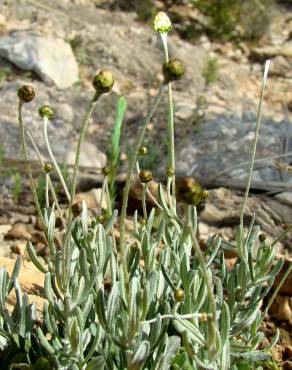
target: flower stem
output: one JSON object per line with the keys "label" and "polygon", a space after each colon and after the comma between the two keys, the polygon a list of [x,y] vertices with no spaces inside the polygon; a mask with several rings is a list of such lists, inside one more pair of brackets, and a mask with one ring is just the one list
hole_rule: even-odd
{"label": "flower stem", "polygon": [[67,198],[70,203],[70,194],[61,171],[51,149],[51,148],[48,137],[47,129],[48,121],[49,121],[47,117],[45,116],[43,119],[43,132],[47,149],[55,169],[61,182],[63,188],[67,197]]}
{"label": "flower stem", "polygon": [[[49,189],[53,197],[53,199],[59,213],[59,214],[63,227],[66,228],[66,224],[62,214],[62,211],[59,204],[56,193],[51,180],[49,175],[48,178],[48,183]],[[30,140],[33,147],[38,157],[41,164],[42,168],[44,168],[45,163],[35,142],[30,132],[26,128],[26,134]]]}
{"label": "flower stem", "polygon": [[197,238],[193,229],[192,223],[191,220],[191,206],[187,206],[185,210],[186,212],[186,225],[190,235],[194,249],[197,255],[199,262],[200,266],[202,270],[205,282],[207,286],[207,290],[211,307],[212,317],[213,322],[215,323],[216,321],[216,305],[212,289],[212,283],[210,280],[207,269],[206,263],[202,254],[201,249],[198,243]]}
{"label": "flower stem", "polygon": [[29,162],[27,148],[25,132],[25,128],[22,117],[22,109],[23,103],[20,99],[18,105],[18,120],[20,127],[20,135],[23,154],[25,162],[26,169],[28,176],[33,197],[37,211],[38,215],[40,218],[43,228],[44,232],[47,238],[47,234],[45,221],[43,215],[41,211],[40,204],[38,200],[37,193]]}
{"label": "flower stem", "polygon": [[161,86],[157,95],[145,118],[137,138],[130,160],[127,172],[126,184],[123,193],[123,197],[121,214],[120,219],[120,237],[119,250],[121,257],[126,282],[125,280],[126,285],[129,279],[128,275],[126,257],[124,242],[125,242],[125,230],[126,218],[128,203],[129,193],[132,176],[135,167],[139,149],[142,143],[145,133],[148,124],[157,108],[160,101],[162,95],[165,89],[165,85],[161,85]]}
{"label": "flower stem", "polygon": [[69,223],[72,218],[72,213],[71,209],[75,196],[76,189],[77,185],[78,172],[80,160],[81,148],[90,119],[94,110],[99,97],[100,97],[100,94],[96,92],[86,112],[82,125],[77,147],[74,166],[72,184],[71,191],[71,195],[69,205]]}
{"label": "flower stem", "polygon": [[262,114],[262,107],[264,92],[266,85],[269,67],[270,62],[271,61],[267,60],[265,66],[262,82],[260,96],[256,122],[256,128],[252,151],[249,171],[244,200],[241,208],[240,221],[240,227],[242,231],[242,237],[243,235],[243,223],[244,213],[248,197],[251,184],[253,169],[256,153],[257,144],[258,140]]}
{"label": "flower stem", "polygon": [[[172,169],[175,173],[175,157],[174,134],[174,116],[173,99],[172,86],[170,81],[167,85],[168,93],[168,162],[167,166]],[[167,33],[160,33],[161,37],[163,46],[164,53],[165,63],[169,63],[169,57],[167,39]],[[171,179],[171,186],[174,205],[175,209],[175,175]]]}

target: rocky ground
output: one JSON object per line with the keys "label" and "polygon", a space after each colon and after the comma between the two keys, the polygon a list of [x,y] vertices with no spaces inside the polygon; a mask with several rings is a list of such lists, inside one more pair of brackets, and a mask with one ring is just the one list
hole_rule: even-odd
{"label": "rocky ground", "polygon": [[[57,112],[49,127],[49,134],[54,152],[59,162],[72,164],[74,149],[84,111],[93,93],[91,78],[101,67],[111,69],[117,78],[113,93],[102,97],[90,124],[81,162],[82,168],[79,199],[85,198],[93,212],[98,208],[100,189],[100,170],[106,163],[118,97],[123,94],[128,102],[122,141],[121,162],[121,174],[125,170],[129,151],[149,102],[156,92],[162,78],[161,71],[162,56],[160,40],[147,23],[140,22],[133,11],[122,11],[112,6],[114,1],[69,0],[44,2],[35,0],[7,0],[0,3],[0,134],[0,255],[4,257],[26,256],[25,243],[30,238],[40,255],[46,256],[46,248],[25,179],[19,141],[16,91],[24,83],[32,83],[37,93],[36,99],[24,109],[24,118],[38,144],[42,154],[47,157],[37,110],[40,105],[51,104]],[[178,23],[169,37],[170,55],[183,60],[186,66],[186,77],[174,85],[177,161],[177,176],[194,175],[209,191],[210,195],[200,215],[199,231],[202,245],[211,234],[218,234],[228,240],[234,240],[234,227],[238,221],[240,204],[254,131],[260,84],[264,60],[271,58],[271,70],[263,108],[263,120],[252,187],[252,195],[247,207],[246,222],[256,212],[258,223],[269,238],[276,237],[292,220],[292,174],[289,170],[292,160],[292,126],[291,122],[292,102],[292,12],[288,5],[276,8],[268,33],[256,43],[246,42],[211,42],[203,32],[193,43],[181,37],[185,26],[197,21],[198,16],[194,9],[183,6],[171,7],[170,12]],[[292,311],[292,281],[290,276],[270,314],[273,321],[267,320],[265,328],[268,338],[279,325],[281,332],[281,341],[274,354],[276,360],[283,363],[285,368],[292,368],[292,339],[290,335]],[[166,138],[166,106],[163,102],[149,126],[145,143],[151,152],[144,164],[154,172],[156,181],[163,181]],[[292,234],[277,245],[277,253],[290,261]],[[34,163],[34,176],[40,175],[40,167]],[[139,194],[133,189],[133,204],[139,200]],[[37,159],[31,150],[31,160]]]}

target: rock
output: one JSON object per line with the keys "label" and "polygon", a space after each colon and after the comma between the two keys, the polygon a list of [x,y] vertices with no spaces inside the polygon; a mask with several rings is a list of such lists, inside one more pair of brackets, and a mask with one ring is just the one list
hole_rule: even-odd
{"label": "rock", "polygon": [[292,192],[286,191],[287,192],[283,192],[276,195],[275,196],[274,198],[281,202],[282,203],[292,206]]}
{"label": "rock", "polygon": [[32,236],[30,232],[28,232],[28,230],[26,226],[22,224],[14,224],[10,230],[5,234],[4,239],[5,240],[12,240],[19,239],[30,240]]}
{"label": "rock", "polygon": [[7,59],[18,67],[24,70],[33,71],[41,77],[46,83],[55,83],[58,88],[67,88],[79,80],[78,75],[78,65],[76,61],[70,45],[59,38],[45,37],[36,34],[25,32],[20,33],[13,33],[9,36],[5,36],[0,39],[0,56],[1,56]]}
{"label": "rock", "polygon": [[11,247],[11,252],[19,255],[23,257],[25,256],[26,246],[26,241],[22,241],[24,240],[20,241],[16,241]]}
{"label": "rock", "polygon": [[256,60],[259,61],[263,61],[267,59],[275,57],[280,55],[281,56],[288,57],[288,58],[292,57],[292,42],[288,42],[281,46],[271,46],[257,47],[252,49],[251,52],[251,58]]}
{"label": "rock", "polygon": [[273,304],[270,310],[271,313],[277,320],[282,321],[287,321],[292,323],[292,298],[284,296],[278,295],[273,303]]}
{"label": "rock", "polygon": [[292,71],[291,73],[292,65],[292,57],[286,58],[282,56],[276,56],[272,61],[270,71],[270,75],[283,77],[286,78],[291,78],[292,76]]}
{"label": "rock", "polygon": [[[102,189],[98,188],[100,189],[93,189],[89,191],[80,193],[77,193],[75,197],[75,202],[80,203],[84,200],[86,202],[88,209],[97,211],[99,208],[101,196]],[[102,209],[107,209],[106,194],[104,194],[102,202]]]}
{"label": "rock", "polygon": [[[85,167],[93,168],[96,169],[100,169],[106,165],[106,161],[107,159],[106,155],[99,150],[94,144],[85,141],[83,144],[81,151],[80,160],[80,166]],[[66,157],[66,161],[68,165],[74,165],[75,161],[75,156],[77,144],[76,142],[69,150]]]}
{"label": "rock", "polygon": [[11,225],[0,225],[0,255],[4,257],[6,257],[10,256],[11,252],[10,247],[11,249],[12,242],[11,242],[4,240],[4,237],[11,228]]}
{"label": "rock", "polygon": [[[209,190],[207,199],[205,202],[205,206],[200,215],[200,221],[211,227],[217,227],[219,234],[227,227],[232,227],[233,233],[229,237],[234,240],[234,234],[235,230],[234,226],[238,226],[241,210],[241,206],[243,198],[230,190],[225,188],[214,189]],[[245,224],[248,225],[252,217],[253,213],[256,213],[256,221],[258,225],[260,225],[262,230],[269,235],[274,236],[278,236],[282,230],[280,226],[281,222],[280,218],[271,211],[263,202],[256,198],[249,198],[245,210]]]}
{"label": "rock", "polygon": [[[245,182],[250,161],[250,153],[253,142],[255,129],[255,119],[246,115],[229,117],[223,113],[215,118],[199,126],[194,136],[189,135],[188,140],[178,147],[176,161],[177,175],[182,176],[191,172],[196,163],[195,176],[211,186],[227,183],[230,185],[233,182],[243,189],[245,186]],[[282,150],[284,139],[287,134],[286,125],[282,122],[276,124],[272,118],[263,118],[257,149],[257,158],[262,160],[255,163],[253,175],[253,182],[265,187],[267,182],[278,182],[279,186],[283,180],[279,169],[272,166],[269,157],[282,154]],[[291,174],[288,174],[288,182],[292,178]],[[292,150],[291,142],[288,151]]]}
{"label": "rock", "polygon": [[[280,293],[283,294],[287,295],[291,297],[292,297],[292,270],[284,282],[281,288],[280,289]],[[284,264],[281,270],[277,276],[276,275],[275,281],[273,285],[275,287],[277,287],[281,279],[288,268],[291,264],[292,263],[292,259],[287,257],[285,257]]]}
{"label": "rock", "polygon": [[[44,275],[30,262],[23,261],[18,280],[22,289],[22,291],[28,293],[29,303],[36,302],[37,308],[39,312],[41,312],[44,300],[42,296],[43,294],[43,287]],[[10,277],[15,263],[15,260],[14,260],[0,256],[0,268],[6,267]],[[11,312],[16,301],[14,291],[9,295],[8,304],[8,308]]]}
{"label": "rock", "polygon": [[285,349],[285,357],[288,358],[292,358],[292,346],[286,346]]}

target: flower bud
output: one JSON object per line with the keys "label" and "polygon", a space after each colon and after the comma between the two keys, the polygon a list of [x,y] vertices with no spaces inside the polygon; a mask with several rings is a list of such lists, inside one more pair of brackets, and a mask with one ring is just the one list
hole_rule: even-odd
{"label": "flower bud", "polygon": [[31,102],[34,99],[35,95],[35,91],[33,87],[29,85],[23,85],[18,91],[18,96],[21,101],[27,103]]}
{"label": "flower bud", "polygon": [[102,70],[104,71],[100,71],[93,79],[92,83],[97,93],[101,94],[106,93],[111,91],[114,84],[114,80],[113,76],[111,72],[106,70]]}
{"label": "flower bud", "polygon": [[262,243],[267,240],[266,239],[266,237],[267,239],[266,234],[262,233],[258,236],[259,241]]}
{"label": "flower bud", "polygon": [[102,173],[105,177],[106,176],[110,173],[110,167],[106,166],[102,168]]}
{"label": "flower bud", "polygon": [[175,174],[175,172],[173,168],[168,168],[166,171],[166,176],[169,177],[173,177]]}
{"label": "flower bud", "polygon": [[102,224],[104,223],[105,219],[104,215],[100,214],[102,215],[97,215],[96,218],[95,217],[97,223]]}
{"label": "flower bud", "polygon": [[152,174],[152,172],[148,170],[141,170],[139,174],[140,181],[143,183],[147,183],[151,181],[153,177]]}
{"label": "flower bud", "polygon": [[163,73],[165,81],[165,82],[169,82],[181,79],[184,74],[184,67],[183,62],[177,59],[175,59],[163,64]]}
{"label": "flower bud", "polygon": [[184,290],[180,288],[176,290],[174,296],[175,300],[178,302],[182,302],[184,300],[185,296]]}
{"label": "flower bud", "polygon": [[75,217],[79,216],[82,212],[82,207],[80,203],[74,203],[71,208],[72,212]]}
{"label": "flower bud", "polygon": [[144,156],[148,154],[148,150],[146,146],[142,146],[140,147],[138,152],[140,156]]}
{"label": "flower bud", "polygon": [[47,174],[50,173],[52,170],[52,165],[49,163],[45,163],[43,168],[46,174],[47,172]]}
{"label": "flower bud", "polygon": [[44,118],[45,117],[49,119],[52,119],[54,115],[54,112],[52,108],[48,105],[45,105],[39,108],[39,114],[41,118]]}
{"label": "flower bud", "polygon": [[208,196],[208,190],[207,189],[203,189],[201,193],[202,199],[206,199]]}
{"label": "flower bud", "polygon": [[199,322],[206,322],[208,318],[208,317],[207,313],[203,312],[199,318]]}
{"label": "flower bud", "polygon": [[161,33],[166,33],[170,31],[172,27],[171,21],[165,12],[159,11],[161,12],[158,12],[153,21],[153,27],[154,31]]}

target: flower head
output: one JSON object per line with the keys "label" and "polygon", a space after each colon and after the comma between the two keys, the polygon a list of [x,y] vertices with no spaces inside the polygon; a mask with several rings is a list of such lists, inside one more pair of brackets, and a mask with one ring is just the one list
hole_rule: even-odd
{"label": "flower head", "polygon": [[34,99],[35,95],[35,91],[33,87],[29,85],[23,85],[18,91],[18,96],[21,101],[27,103],[31,102]]}
{"label": "flower head", "polygon": [[182,62],[178,59],[175,59],[163,64],[163,73],[165,81],[165,82],[169,82],[181,79],[183,77],[184,73],[184,66]]}
{"label": "flower head", "polygon": [[97,93],[101,94],[106,93],[111,91],[114,84],[114,80],[113,76],[111,72],[107,70],[103,70],[94,76],[92,83]]}
{"label": "flower head", "polygon": [[153,29],[157,32],[162,33],[166,33],[170,31],[172,27],[171,21],[165,12],[159,11],[161,12],[158,12],[154,19],[153,24]]}
{"label": "flower head", "polygon": [[141,182],[143,183],[147,183],[151,181],[153,177],[152,172],[148,170],[141,170],[139,173],[139,177]]}
{"label": "flower head", "polygon": [[54,111],[53,110],[50,106],[46,105],[43,106],[39,108],[39,113],[40,117],[44,118],[45,117],[49,119],[52,119],[54,115]]}
{"label": "flower head", "polygon": [[45,173],[47,173],[47,174],[51,172],[52,170],[52,165],[50,163],[46,162],[44,165],[43,170],[44,168]]}

